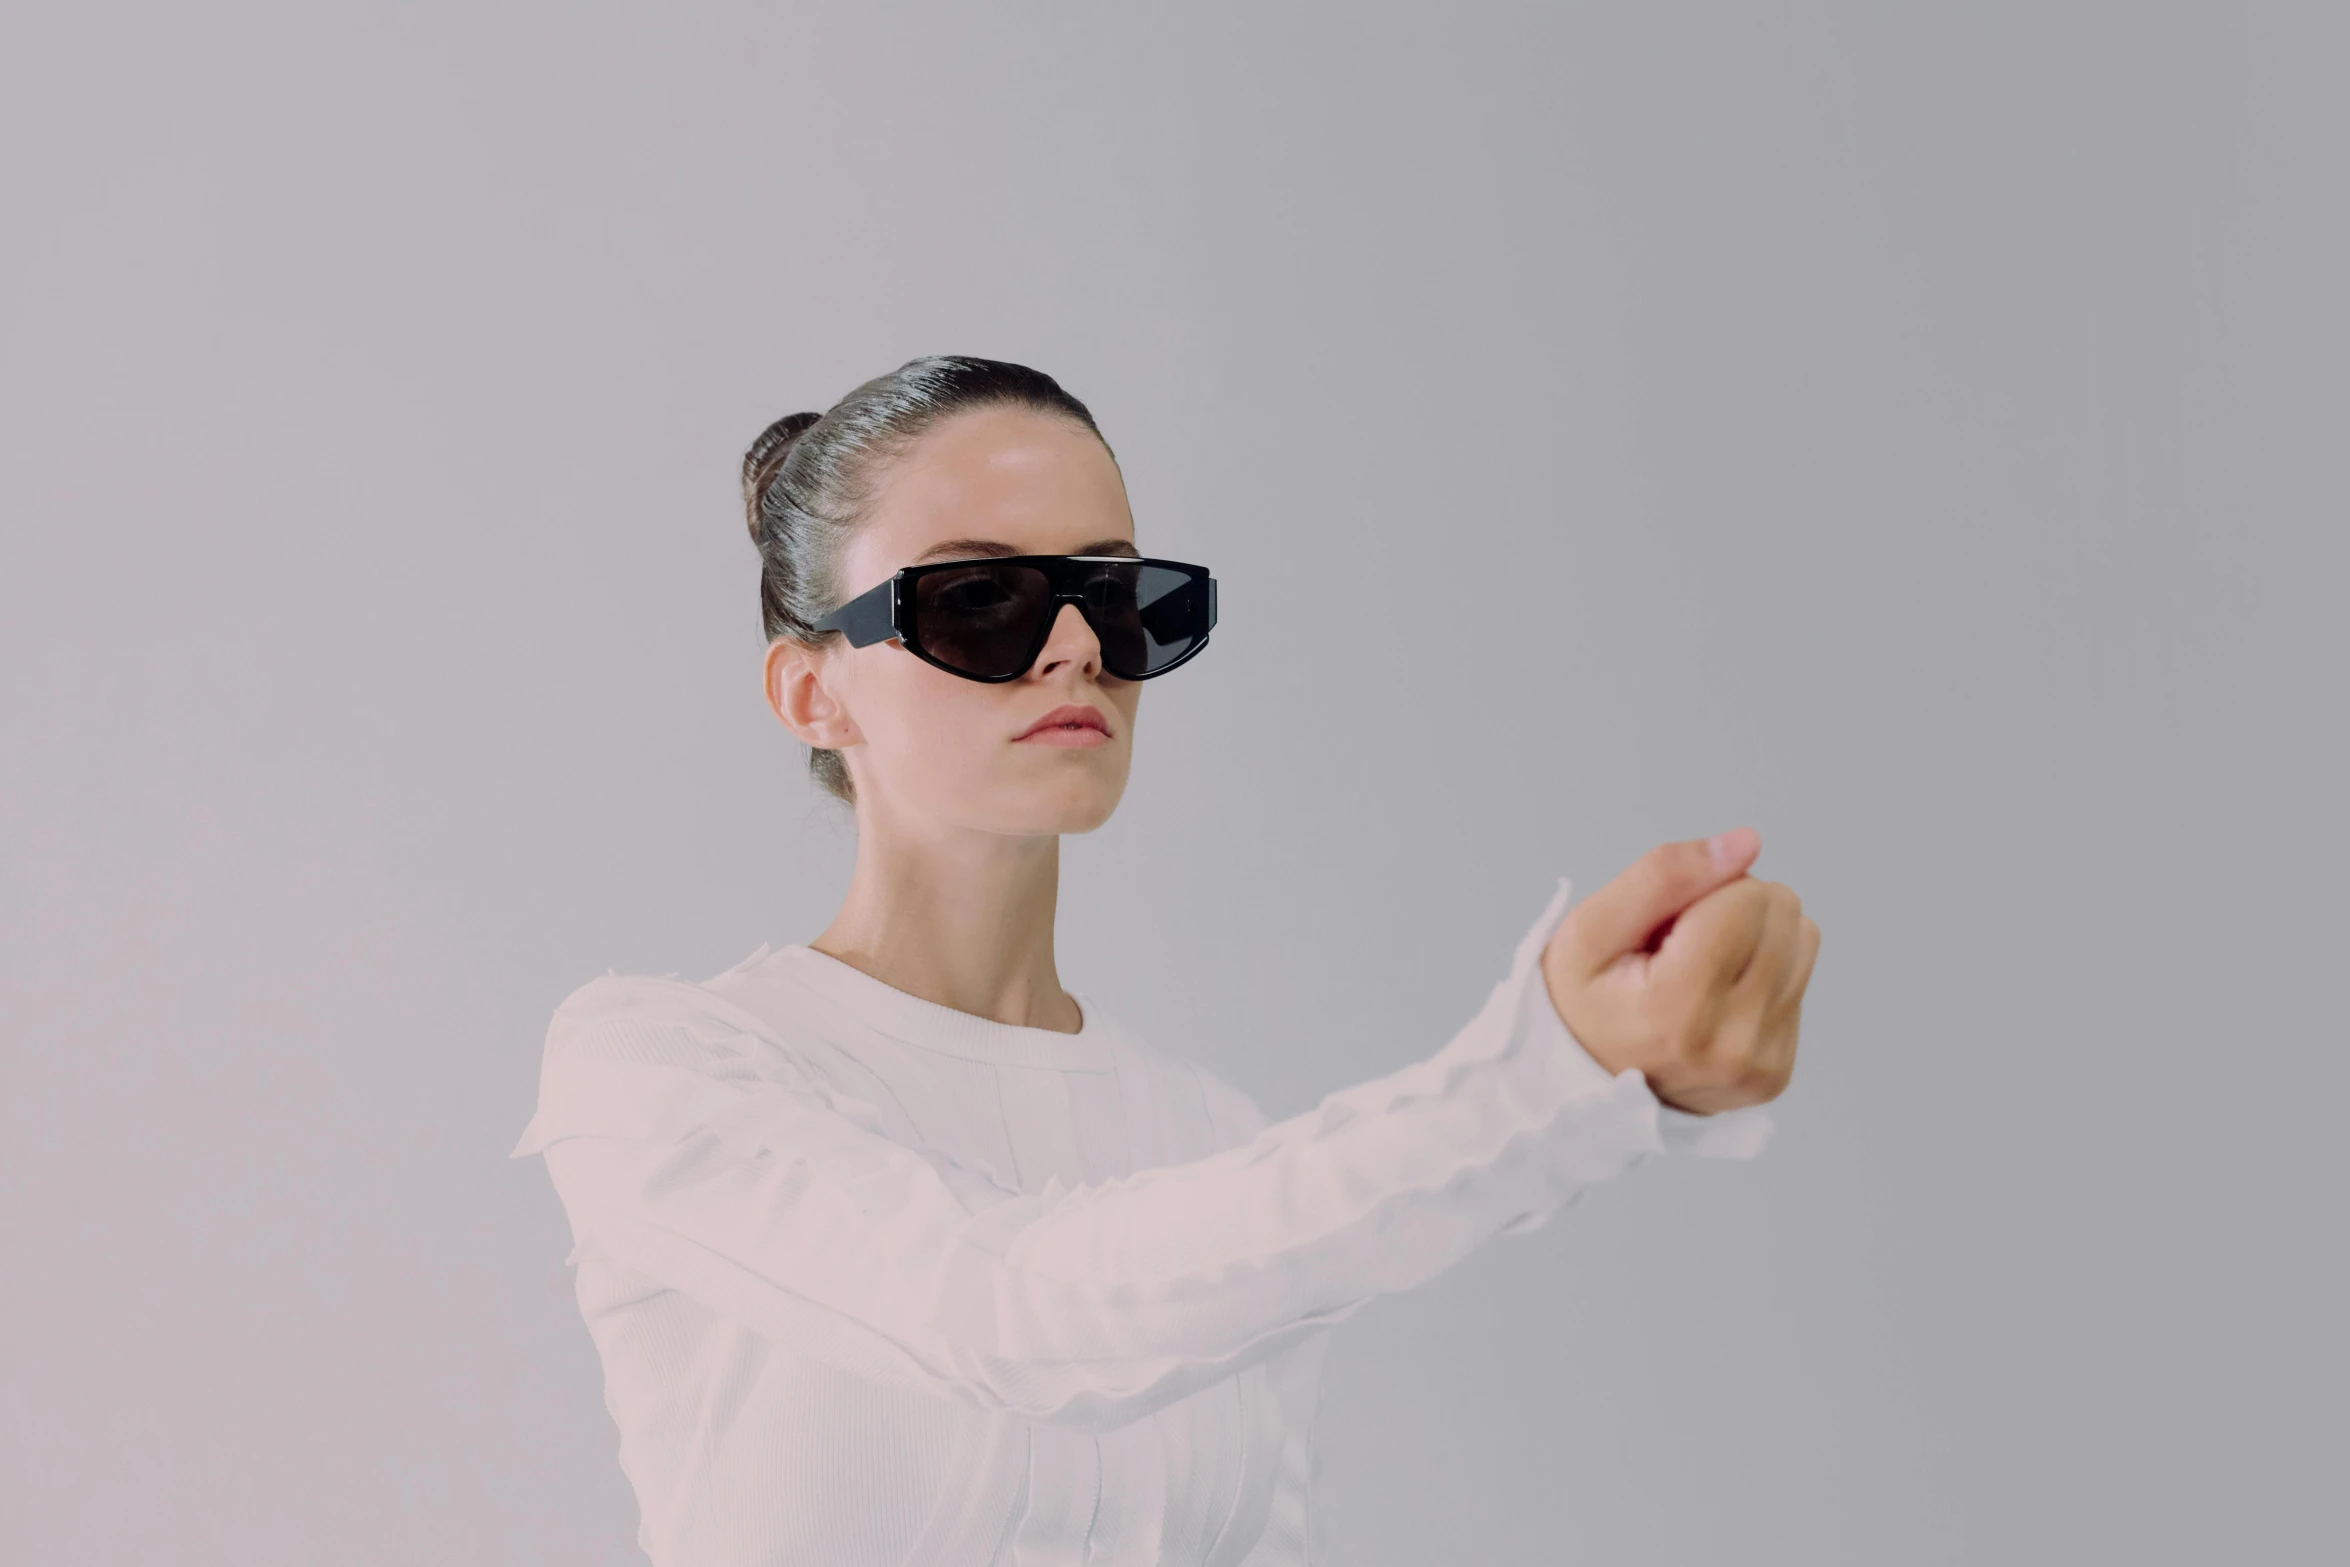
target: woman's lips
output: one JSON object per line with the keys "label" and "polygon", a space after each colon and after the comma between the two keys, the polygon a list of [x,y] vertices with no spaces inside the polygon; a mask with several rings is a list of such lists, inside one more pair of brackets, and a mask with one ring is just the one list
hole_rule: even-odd
{"label": "woman's lips", "polygon": [[1110,743],[1105,719],[1097,709],[1080,704],[1063,704],[1044,715],[1015,741],[1066,747],[1092,747]]}
{"label": "woman's lips", "polygon": [[1105,745],[1110,742],[1110,736],[1102,730],[1089,727],[1057,726],[1041,729],[1020,737],[1019,742],[1051,746],[1084,748]]}

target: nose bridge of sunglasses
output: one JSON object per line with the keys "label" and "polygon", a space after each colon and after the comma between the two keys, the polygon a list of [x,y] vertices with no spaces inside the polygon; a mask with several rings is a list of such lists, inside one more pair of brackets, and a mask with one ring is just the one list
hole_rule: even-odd
{"label": "nose bridge of sunglasses", "polygon": [[1048,644],[1060,635],[1067,610],[1076,611],[1077,626],[1085,634],[1100,642],[1100,633],[1094,622],[1095,606],[1091,605],[1081,591],[1055,592],[1051,600],[1052,610],[1046,626],[1045,638]]}

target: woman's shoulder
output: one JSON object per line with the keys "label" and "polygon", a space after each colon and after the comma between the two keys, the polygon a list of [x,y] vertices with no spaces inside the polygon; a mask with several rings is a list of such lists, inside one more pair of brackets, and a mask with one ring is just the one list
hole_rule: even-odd
{"label": "woman's shoulder", "polygon": [[768,1021],[733,1001],[709,983],[686,980],[677,973],[655,974],[609,970],[575,987],[552,1009],[545,1043],[549,1060],[584,1057],[633,1060],[708,1070],[743,1058],[761,1046],[782,1047]]}
{"label": "woman's shoulder", "polygon": [[[1250,1142],[1270,1121],[1250,1095],[1198,1059],[1158,1048],[1103,1008],[1100,1019],[1117,1050],[1152,1079],[1161,1093],[1198,1105],[1215,1131],[1220,1147]],[[1095,1004],[1089,995],[1084,1002],[1091,1009]]]}
{"label": "woman's shoulder", "polygon": [[871,1131],[882,1130],[872,1106],[838,1091],[784,1030],[710,987],[678,976],[608,971],[577,987],[557,1004],[549,1020],[542,1059],[539,1108],[514,1155],[540,1151],[567,1137],[591,1134],[674,1140],[700,1128],[724,1140],[778,1108],[777,1091],[788,1097],[795,1113],[841,1119]]}
{"label": "woman's shoulder", "polygon": [[1253,1097],[1198,1062],[1187,1063],[1195,1074],[1212,1122],[1227,1147],[1251,1141],[1271,1123]]}

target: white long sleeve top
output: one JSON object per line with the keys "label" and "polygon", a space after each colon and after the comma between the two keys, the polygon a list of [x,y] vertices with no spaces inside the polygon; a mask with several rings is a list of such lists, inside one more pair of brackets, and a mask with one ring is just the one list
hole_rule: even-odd
{"label": "white long sleeve top", "polygon": [[538,1107],[512,1156],[542,1153],[573,1230],[578,1302],[601,1358],[624,1470],[640,1504],[639,1543],[657,1567],[1293,1567],[1321,1561],[1312,1436],[1319,1372],[1331,1329],[1378,1295],[1420,1285],[1495,1235],[1534,1230],[1586,1188],[1661,1152],[1750,1158],[1772,1131],[1761,1106],[1703,1118],[1661,1106],[1637,1070],[1609,1076],[1564,1028],[1539,973],[1539,953],[1572,895],[1565,878],[1480,1010],[1429,1058],[1329,1095],[1318,1108],[1270,1126],[1252,1099],[1202,1067],[1152,1049],[1082,991],[1076,1034],[1006,1025],[924,1001],[802,945],[760,950],[707,982],[612,974],[588,982],[557,1007],[546,1038]]}

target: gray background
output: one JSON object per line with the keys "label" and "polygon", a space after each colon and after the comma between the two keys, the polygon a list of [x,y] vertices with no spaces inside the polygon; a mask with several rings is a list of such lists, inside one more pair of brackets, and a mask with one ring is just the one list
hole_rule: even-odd
{"label": "gray background", "polygon": [[2339,6],[1672,6],[11,7],[0,40],[0,406],[4,1104],[0,1554],[21,1563],[626,1563],[636,1523],[542,1166],[505,1158],[530,1111],[548,1010],[606,968],[702,977],[830,919],[854,845],[757,694],[761,640],[733,467],[759,427],[923,352],[977,352],[1041,365],[1093,404],[1124,461],[1146,549],[1215,565],[1226,615],[1210,655],[1146,694],[1132,791],[1110,825],[1065,847],[1063,974],[1283,1115],[1433,1050],[1477,1005],[1559,873],[1592,891],[1651,844],[1749,822],[1826,935],[1777,1144],[1754,1165],[1655,1164],[1340,1331],[1322,1430],[1334,1562],[1848,1563],[2197,1562],[2322,1555],[2340,1463],[2343,800],[2339,703],[2350,117]]}

